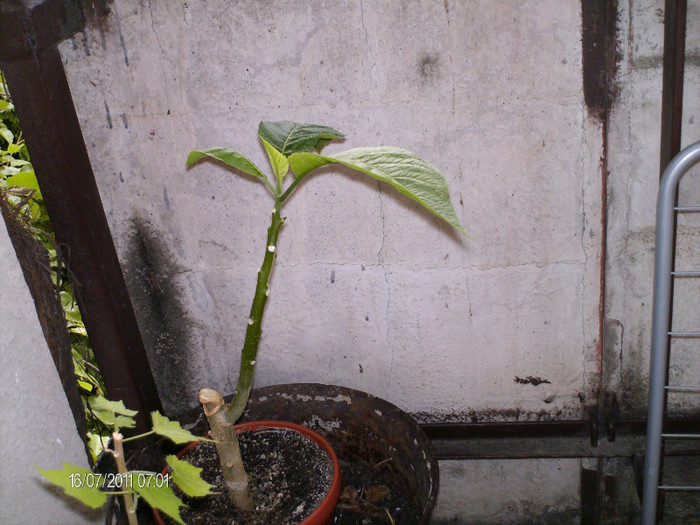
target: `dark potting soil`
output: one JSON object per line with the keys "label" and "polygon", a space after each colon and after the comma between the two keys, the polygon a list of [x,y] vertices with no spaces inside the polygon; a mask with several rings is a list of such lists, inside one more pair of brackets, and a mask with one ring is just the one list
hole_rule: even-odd
{"label": "dark potting soil", "polygon": [[203,443],[186,453],[183,459],[196,466],[203,468],[202,477],[215,487],[216,494],[202,498],[182,498],[189,506],[180,512],[187,525],[293,525],[299,523],[313,512],[325,497],[331,485],[333,473],[333,464],[328,454],[306,437],[294,430],[270,428],[239,434],[239,442],[244,464],[250,479],[251,492],[257,508],[254,512],[241,511],[231,504],[227,494],[215,447],[212,443]]}
{"label": "dark potting soil", "polygon": [[335,514],[335,525],[376,525],[380,524],[401,525],[420,525],[420,509],[416,509],[407,498],[408,490],[403,479],[394,472],[391,458],[372,464],[354,457],[354,461],[345,461],[339,458],[343,479],[343,486]]}

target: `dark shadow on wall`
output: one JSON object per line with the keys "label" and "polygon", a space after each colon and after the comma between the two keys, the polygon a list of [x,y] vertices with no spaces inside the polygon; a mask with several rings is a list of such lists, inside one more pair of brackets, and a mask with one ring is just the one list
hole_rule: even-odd
{"label": "dark shadow on wall", "polygon": [[188,399],[182,399],[183,394],[188,391],[192,340],[190,329],[193,325],[182,306],[182,292],[175,278],[181,271],[174,262],[174,257],[158,232],[145,219],[134,217],[126,251],[125,278],[151,367],[160,393],[166,407],[181,411],[189,407]]}

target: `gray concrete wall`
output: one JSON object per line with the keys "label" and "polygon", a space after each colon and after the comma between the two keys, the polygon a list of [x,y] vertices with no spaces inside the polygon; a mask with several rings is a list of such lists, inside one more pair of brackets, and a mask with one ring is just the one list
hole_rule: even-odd
{"label": "gray concrete wall", "polygon": [[[621,62],[617,81],[619,94],[611,116],[609,140],[608,253],[606,268],[606,314],[610,338],[603,382],[609,390],[619,392],[624,413],[643,415],[646,403],[651,326],[652,286],[656,194],[659,178],[660,132],[663,44],[663,1],[646,0],[642,2],[621,2],[620,45]],[[700,139],[700,4],[688,1],[688,11],[682,133],[682,148]],[[677,280],[674,310],[674,330],[698,330],[697,305],[700,282],[693,279]],[[677,269],[700,269],[700,215],[686,215],[679,222]],[[684,340],[673,344],[670,380],[676,384],[700,384],[700,369],[697,365],[698,341]],[[700,171],[695,167],[681,183],[681,204],[700,204]],[[697,406],[697,398],[676,394],[669,399],[674,410],[685,410]]]}
{"label": "gray concrete wall", "polygon": [[[586,109],[582,91],[581,2],[573,1],[282,2],[143,2],[118,0],[107,17],[91,19],[85,32],[60,46],[101,194],[166,409],[172,413],[194,405],[201,385],[232,391],[255,277],[264,251],[264,233],[271,203],[260,184],[208,163],[186,171],[183,160],[190,149],[217,145],[232,146],[264,166],[268,163],[254,133],[259,120],[289,119],[331,125],[348,134],[344,144],[329,146],[329,152],[362,145],[396,145],[411,149],[435,164],[448,177],[457,213],[474,240],[461,239],[387,187],[338,169],[308,179],[288,205],[262,343],[256,385],[300,381],[335,383],[379,394],[426,421],[569,419],[583,417],[581,400],[592,401],[601,377],[604,389],[619,393],[625,415],[641,415],[645,402],[649,339],[654,208],[658,173],[663,4],[661,0],[620,1],[618,24],[620,61],[605,150],[601,123]],[[491,523],[577,520],[579,460],[443,463],[445,474],[435,522]],[[684,131],[684,143],[699,139],[698,54],[698,4],[690,2]],[[605,346],[600,339],[603,155],[608,167]],[[682,226],[683,260],[697,259],[697,217]],[[672,370],[685,381],[700,380],[692,360],[681,358]]]}
{"label": "gray concrete wall", "polygon": [[60,469],[62,461],[87,467],[86,451],[76,429],[75,424],[41,328],[32,298],[27,287],[4,223],[0,220],[0,274],[2,278],[0,289],[0,397],[0,517],[0,523],[13,524],[79,525],[103,521],[100,513],[83,507],[73,499],[65,497],[61,491],[49,486],[35,469],[34,464],[46,469]]}
{"label": "gray concrete wall", "polygon": [[[333,125],[349,136],[343,145],[328,146],[330,152],[361,145],[397,145],[415,151],[436,165],[448,178],[457,212],[474,240],[461,239],[389,188],[344,171],[332,170],[309,179],[288,204],[261,347],[256,383],[311,381],[342,384],[380,395],[427,420],[577,418],[598,377],[598,319],[601,225],[600,126],[588,116],[582,98],[580,2],[242,2],[154,2],[116,1],[108,17],[92,21],[86,31],[61,47],[98,183],[167,411],[176,412],[196,403],[195,391],[203,385],[232,390],[271,203],[262,185],[209,163],[186,171],[183,160],[190,149],[218,145],[233,146],[262,166],[268,165],[255,133],[259,120],[287,119]],[[538,386],[517,379],[541,378]]]}

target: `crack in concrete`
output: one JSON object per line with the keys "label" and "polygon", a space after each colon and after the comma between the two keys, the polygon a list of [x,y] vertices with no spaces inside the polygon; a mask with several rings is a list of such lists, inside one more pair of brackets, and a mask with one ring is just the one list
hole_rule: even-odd
{"label": "crack in concrete", "polygon": [[387,268],[382,259],[382,255],[384,251],[386,240],[386,219],[383,199],[382,194],[382,185],[377,181],[382,233],[382,237],[381,244],[377,252],[377,264],[382,270],[387,293],[387,298],[385,312],[385,324],[386,328],[385,339],[385,343],[391,352],[391,360],[390,369],[387,378],[387,389],[390,388],[393,369],[393,365],[395,357],[395,351],[393,347],[390,343],[389,332],[391,293],[391,287],[388,279]]}
{"label": "crack in concrete", "polygon": [[375,83],[372,75],[374,69],[376,66],[376,57],[370,46],[369,39],[368,31],[366,27],[364,13],[364,2],[361,0],[360,3],[360,19],[362,28],[364,32],[364,40],[367,47],[367,52],[371,60],[371,63],[367,72],[368,79],[370,88],[374,88],[372,90],[374,93]]}
{"label": "crack in concrete", "polygon": [[170,108],[170,96],[165,68],[163,66],[162,59],[167,60],[173,67],[176,66],[175,62],[168,57],[160,40],[156,27],[152,9],[149,5],[150,24],[153,36],[160,51],[160,54],[158,58],[158,62],[160,67],[164,93],[165,91],[166,106]]}

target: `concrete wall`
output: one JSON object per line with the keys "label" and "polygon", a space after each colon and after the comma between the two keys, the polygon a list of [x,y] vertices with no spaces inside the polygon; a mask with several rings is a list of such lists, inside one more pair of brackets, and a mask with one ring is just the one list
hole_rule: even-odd
{"label": "concrete wall", "polygon": [[[620,61],[617,82],[619,94],[611,115],[608,151],[609,180],[608,211],[608,254],[606,268],[606,323],[609,335],[604,380],[607,389],[619,393],[624,414],[640,416],[645,412],[651,328],[652,285],[656,196],[659,176],[660,131],[663,45],[663,1],[620,2]],[[688,11],[682,133],[682,148],[700,139],[700,4],[688,1]],[[680,216],[679,228],[677,269],[700,269],[700,215]],[[697,301],[700,284],[697,279],[677,280],[673,327],[677,330],[698,330]],[[697,365],[698,341],[680,340],[672,348],[671,381],[677,384],[700,384],[700,370]],[[681,182],[681,204],[700,204],[700,171],[695,167]],[[684,395],[673,395],[669,399],[675,411],[697,407],[697,399]]]}
{"label": "concrete wall", "polygon": [[[362,145],[397,145],[416,151],[446,175],[457,212],[474,240],[461,239],[391,189],[340,169],[310,178],[289,203],[264,329],[256,385],[301,381],[336,383],[378,394],[427,421],[572,419],[582,417],[582,402],[593,402],[597,386],[619,394],[625,416],[642,415],[645,402],[649,339],[654,206],[658,175],[664,4],[661,0],[618,1],[619,66],[605,149],[602,124],[585,105],[582,86],[581,3],[577,1],[282,2],[143,2],[120,0],[110,5],[111,15],[91,18],[85,32],[60,46],[101,193],[166,410],[173,414],[196,404],[196,389],[205,385],[231,392],[272,202],[260,184],[210,163],[186,171],[184,157],[190,149],[217,145],[232,146],[267,167],[267,159],[254,134],[259,120],[287,119],[333,125],[349,136],[344,144],[329,146],[329,152]],[[577,522],[580,460],[532,460],[517,462],[446,462],[436,523]],[[684,144],[700,138],[698,97],[699,7],[690,1],[684,132]],[[605,346],[600,337],[603,177],[608,177],[605,279]],[[682,225],[683,261],[697,256],[697,217]],[[673,373],[692,383],[698,370],[687,357],[674,363]],[[631,467],[625,470],[632,495]]]}
{"label": "concrete wall", "polygon": [[0,397],[0,513],[0,523],[68,525],[100,523],[100,512],[93,512],[49,486],[35,469],[35,464],[45,469],[61,468],[61,461],[88,467],[86,452],[77,430],[36,313],[35,307],[4,224],[0,220],[0,272],[2,279],[0,290]]}
{"label": "concrete wall", "polygon": [[415,151],[436,165],[447,176],[457,212],[474,240],[461,239],[389,188],[339,169],[310,178],[288,204],[261,348],[256,383],[312,381],[342,384],[380,395],[427,420],[577,418],[598,377],[598,318],[601,228],[600,126],[588,116],[582,98],[580,2],[301,2],[154,2],[116,1],[109,16],[91,21],[86,31],[61,47],[98,183],[167,411],[177,412],[196,403],[195,391],[205,384],[231,392],[272,202],[261,184],[209,163],[186,171],[183,161],[190,148],[231,145],[263,166],[268,165],[255,133],[259,120],[287,119],[333,125],[349,136],[343,145],[330,145],[328,152],[363,145],[397,145]]}

